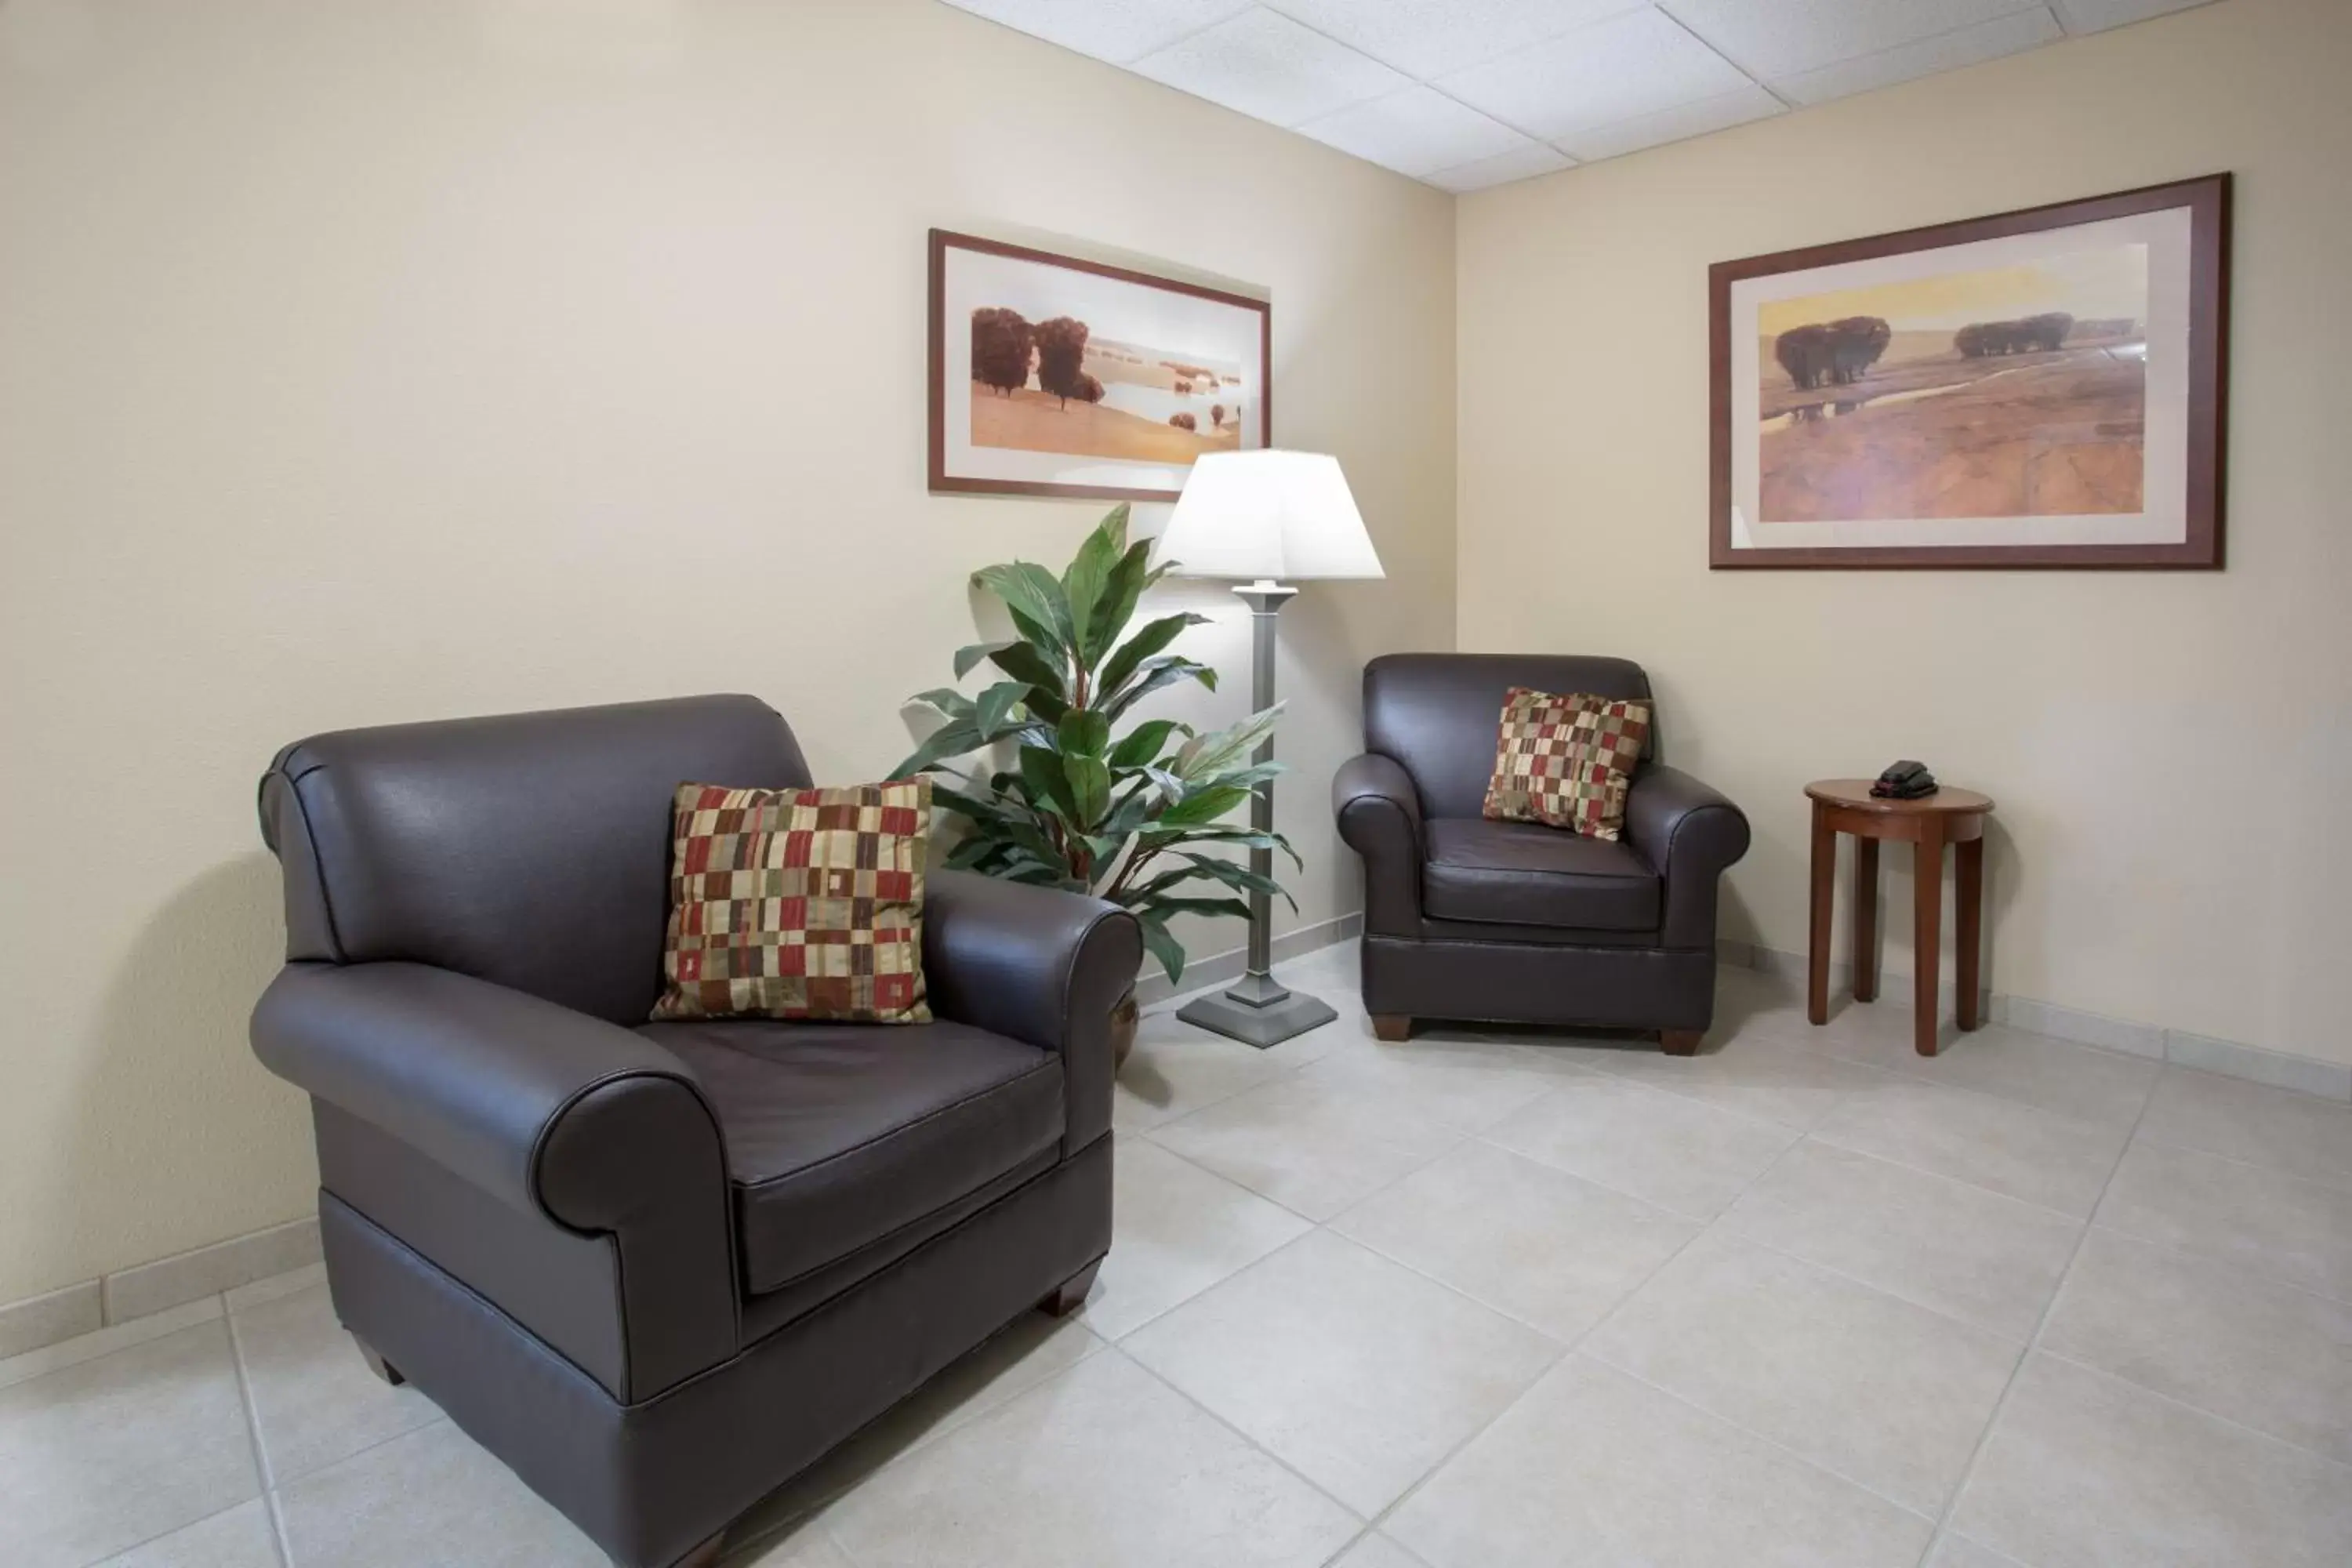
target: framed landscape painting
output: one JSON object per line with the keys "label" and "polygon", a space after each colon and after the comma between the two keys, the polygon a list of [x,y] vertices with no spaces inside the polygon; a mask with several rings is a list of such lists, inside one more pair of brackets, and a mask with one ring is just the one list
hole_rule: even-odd
{"label": "framed landscape painting", "polygon": [[933,229],[929,237],[929,487],[932,490],[1134,500],[1176,500],[1194,459],[1202,453],[1264,447],[1269,444],[1270,309],[1265,300],[1018,246]]}
{"label": "framed landscape painting", "polygon": [[2222,175],[1718,265],[1710,269],[1713,567],[2220,567],[2221,558],[2230,176]]}

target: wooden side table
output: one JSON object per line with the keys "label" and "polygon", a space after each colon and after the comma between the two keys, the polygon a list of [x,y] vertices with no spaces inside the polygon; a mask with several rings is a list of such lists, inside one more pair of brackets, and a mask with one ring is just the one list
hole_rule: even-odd
{"label": "wooden side table", "polygon": [[1880,840],[1909,841],[1915,848],[1915,1048],[1920,1056],[1934,1057],[1937,1049],[1943,849],[1947,842],[1956,846],[1957,980],[1958,1025],[1965,1031],[1979,1027],[1983,830],[1995,802],[1982,794],[1948,787],[1918,800],[1880,799],[1870,795],[1871,779],[1831,779],[1806,785],[1812,806],[1808,1013],[1816,1026],[1827,1023],[1836,835],[1842,831],[1856,837],[1853,985],[1857,1002],[1874,1001],[1877,992],[1876,918],[1877,849]]}

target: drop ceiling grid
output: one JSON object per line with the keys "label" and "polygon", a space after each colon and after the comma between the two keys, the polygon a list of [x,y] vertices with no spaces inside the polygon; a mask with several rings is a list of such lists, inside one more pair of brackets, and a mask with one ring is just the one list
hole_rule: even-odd
{"label": "drop ceiling grid", "polygon": [[944,2],[1456,193],[1475,190],[1715,131],[2198,5],[2210,0],[948,0]]}

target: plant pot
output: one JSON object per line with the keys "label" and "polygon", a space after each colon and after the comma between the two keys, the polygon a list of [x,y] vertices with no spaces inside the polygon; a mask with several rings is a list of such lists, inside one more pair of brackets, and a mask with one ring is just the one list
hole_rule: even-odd
{"label": "plant pot", "polygon": [[1135,993],[1131,988],[1113,1008],[1110,1015],[1110,1030],[1116,1073],[1122,1068],[1135,1044],[1139,1026],[1139,1008]]}

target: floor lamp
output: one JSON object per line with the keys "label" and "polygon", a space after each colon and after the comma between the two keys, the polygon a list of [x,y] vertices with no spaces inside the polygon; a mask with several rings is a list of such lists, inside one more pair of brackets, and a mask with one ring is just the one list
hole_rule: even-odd
{"label": "floor lamp", "polygon": [[[1338,461],[1329,455],[1268,449],[1204,455],[1195,462],[1156,552],[1181,575],[1245,580],[1234,589],[1250,605],[1253,620],[1253,711],[1275,703],[1276,617],[1297,590],[1284,579],[1380,578],[1385,575]],[[1259,1047],[1270,1047],[1335,1018],[1335,1009],[1314,996],[1288,990],[1271,975],[1271,900],[1265,891],[1251,892],[1246,974],[1232,987],[1188,1004],[1178,1015],[1182,1020]],[[1253,828],[1272,831],[1272,780],[1258,784],[1250,807]],[[1248,863],[1261,876],[1273,873],[1272,849],[1252,848]],[[1255,754],[1260,763],[1272,759],[1271,738]]]}

